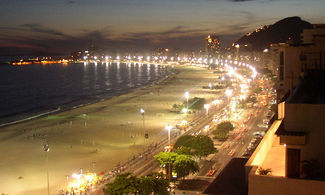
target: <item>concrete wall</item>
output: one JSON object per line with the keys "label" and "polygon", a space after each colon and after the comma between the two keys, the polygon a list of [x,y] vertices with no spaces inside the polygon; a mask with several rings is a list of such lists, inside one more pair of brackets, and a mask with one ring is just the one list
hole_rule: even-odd
{"label": "concrete wall", "polygon": [[285,108],[286,115],[284,121],[284,127],[286,131],[301,131],[306,132],[306,144],[299,147],[301,150],[301,160],[309,160],[318,159],[321,169],[325,171],[325,140],[324,142],[325,134],[325,105],[317,104],[290,104],[286,103]]}
{"label": "concrete wall", "polygon": [[325,195],[325,182],[323,181],[310,180],[294,179],[282,177],[264,176],[260,175],[256,175],[253,168],[249,176],[248,194],[251,195]]}

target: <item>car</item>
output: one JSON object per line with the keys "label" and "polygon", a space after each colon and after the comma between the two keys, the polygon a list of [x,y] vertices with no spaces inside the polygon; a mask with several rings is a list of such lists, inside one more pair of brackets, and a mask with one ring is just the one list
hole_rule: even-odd
{"label": "car", "polygon": [[210,169],[208,173],[206,175],[208,176],[212,176],[216,173],[216,169]]}
{"label": "car", "polygon": [[251,152],[249,151],[245,151],[242,156],[243,156],[247,157],[251,155]]}
{"label": "car", "polygon": [[227,144],[222,148],[227,149],[230,147],[230,144]]}
{"label": "car", "polygon": [[229,156],[233,156],[235,152],[235,150],[231,150],[228,154]]}
{"label": "car", "polygon": [[239,134],[238,137],[237,135],[235,139],[238,140],[242,138],[241,134],[240,136]]}
{"label": "car", "polygon": [[254,134],[252,135],[257,136],[264,136],[265,134],[265,132],[261,131],[262,132],[257,131],[252,133]]}

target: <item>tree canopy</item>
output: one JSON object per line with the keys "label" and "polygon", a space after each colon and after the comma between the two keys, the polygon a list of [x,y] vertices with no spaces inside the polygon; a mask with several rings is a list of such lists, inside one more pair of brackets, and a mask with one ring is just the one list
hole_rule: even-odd
{"label": "tree canopy", "polygon": [[168,192],[169,182],[163,178],[164,177],[160,174],[153,174],[153,176],[144,176],[140,178],[138,178],[134,176],[129,173],[119,175],[115,178],[114,182],[106,184],[105,188],[104,189],[104,194],[107,195],[125,195],[129,194],[142,195],[152,194],[150,193],[165,195],[169,194]]}
{"label": "tree canopy", "polygon": [[217,125],[216,129],[212,132],[216,137],[216,138],[221,139],[226,139],[228,132],[234,129],[234,128],[231,122],[227,121],[223,122],[221,122],[221,123]]}
{"label": "tree canopy", "polygon": [[173,169],[177,174],[178,177],[182,177],[183,178],[188,175],[192,173],[195,173],[199,171],[199,166],[197,162],[190,157],[192,156],[184,155],[178,155],[173,165]]}
{"label": "tree canopy", "polygon": [[[203,98],[195,97],[193,98],[188,100],[188,101],[188,105],[189,103],[188,108],[196,110],[201,110],[203,107],[205,103],[205,99]],[[185,100],[183,104],[184,105],[186,105],[187,103]]]}
{"label": "tree canopy", "polygon": [[176,153],[180,155],[193,155],[193,149],[192,151],[191,147],[190,147],[181,146],[177,148],[173,151]]}
{"label": "tree canopy", "polygon": [[138,179],[134,176],[129,173],[125,173],[117,176],[116,177],[113,183],[110,183],[106,184],[106,186],[104,190],[104,194],[106,195],[121,194],[121,195],[126,194],[135,194],[138,190]]}
{"label": "tree canopy", "polygon": [[193,143],[192,147],[194,150],[194,155],[200,157],[200,158],[203,157],[207,156],[210,154],[216,153],[217,151],[212,140],[209,136],[205,135],[199,135],[193,139]]}
{"label": "tree canopy", "polygon": [[190,135],[186,135],[179,137],[175,143],[174,145],[174,149],[175,147],[176,149],[180,147],[192,147],[192,143],[194,136]]}
{"label": "tree canopy", "polygon": [[176,142],[174,146],[175,150],[175,152],[179,154],[194,155],[200,157],[200,158],[216,152],[217,151],[214,147],[214,145],[212,139],[206,135],[200,135],[196,136],[188,135],[184,135],[186,136],[181,136]]}
{"label": "tree canopy", "polygon": [[173,152],[161,152],[159,153],[153,157],[156,158],[160,164],[164,165],[169,163],[173,163],[176,159],[177,155],[177,153]]}
{"label": "tree canopy", "polygon": [[227,121],[223,122],[222,122],[217,125],[216,130],[220,132],[224,132],[228,133],[230,131],[234,129],[234,128],[231,122]]}

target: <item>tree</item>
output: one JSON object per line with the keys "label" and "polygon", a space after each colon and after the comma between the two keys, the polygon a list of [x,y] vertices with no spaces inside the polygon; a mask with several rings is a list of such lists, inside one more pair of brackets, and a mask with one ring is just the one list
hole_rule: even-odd
{"label": "tree", "polygon": [[211,133],[215,135],[215,138],[222,140],[225,140],[227,137],[227,133],[225,132],[220,132],[216,130],[215,130]]}
{"label": "tree", "polygon": [[176,148],[175,152],[179,154],[194,155],[199,157],[200,158],[216,152],[213,142],[211,138],[205,135],[194,136],[188,135],[184,135],[186,136],[181,136],[176,142],[174,146],[174,148]]}
{"label": "tree", "polygon": [[246,99],[246,103],[250,102],[253,103],[257,103],[257,100],[255,96],[250,96]]}
{"label": "tree", "polygon": [[141,177],[141,179],[139,181],[139,188],[140,194],[149,194],[153,192],[153,187],[155,184],[155,183],[152,177]]}
{"label": "tree", "polygon": [[161,177],[157,177],[151,176],[153,177],[144,176],[139,179],[139,186],[138,191],[139,189],[139,194],[147,195],[152,193],[153,192],[154,194],[165,195],[169,194],[168,190],[169,184],[169,182],[163,178]]}
{"label": "tree", "polygon": [[215,149],[213,141],[209,136],[205,135],[199,135],[193,139],[193,143],[192,147],[194,150],[194,155],[199,157],[201,160],[201,157],[205,157],[209,155],[217,152],[216,147]]}
{"label": "tree", "polygon": [[253,88],[252,92],[258,94],[262,92],[262,88],[258,86],[254,88]]}
{"label": "tree", "polygon": [[135,194],[138,190],[138,179],[130,173],[125,173],[117,176],[116,177],[113,183],[108,183],[104,189],[104,194],[107,195],[111,195],[122,194],[120,195],[127,194]]}
{"label": "tree", "polygon": [[[205,99],[203,98],[195,97],[191,99],[189,99],[188,104],[189,102],[189,106],[188,107],[195,110],[201,110],[203,107],[205,103]],[[187,103],[188,102],[184,101],[183,105],[186,105]]]}
{"label": "tree", "polygon": [[174,150],[174,152],[180,155],[193,155],[193,149],[192,151],[191,147],[181,146],[179,147],[178,148]]}
{"label": "tree", "polygon": [[231,122],[227,121],[223,122],[222,122],[217,125],[216,130],[220,132],[224,132],[227,133],[232,130],[234,129],[234,128]]}
{"label": "tree", "polygon": [[178,154],[174,152],[161,152],[159,153],[153,157],[156,158],[161,165],[165,165],[165,169],[167,174],[166,174],[170,179],[171,177],[171,173],[173,162],[175,161]]}
{"label": "tree", "polygon": [[125,173],[125,174],[118,175],[115,179],[113,183],[110,183],[106,184],[106,186],[104,190],[104,194],[107,195],[122,195],[133,194],[146,195],[154,193],[155,194],[163,195],[167,195],[168,193],[169,182],[163,178],[163,175],[158,173],[153,173],[152,176],[144,176],[140,178],[138,178],[134,176],[129,173]]}
{"label": "tree", "polygon": [[194,138],[194,136],[190,135],[186,135],[179,137],[175,143],[174,146],[175,150],[176,149],[180,147],[187,147],[191,148],[192,147],[192,143]]}
{"label": "tree", "polygon": [[173,165],[173,169],[177,174],[178,177],[182,177],[183,179],[188,175],[192,173],[197,173],[199,170],[199,166],[197,162],[193,160],[190,156],[186,155],[178,155]]}

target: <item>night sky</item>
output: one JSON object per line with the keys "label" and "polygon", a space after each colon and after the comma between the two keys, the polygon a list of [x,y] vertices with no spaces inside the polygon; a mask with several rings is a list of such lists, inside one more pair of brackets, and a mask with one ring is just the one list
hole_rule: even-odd
{"label": "night sky", "polygon": [[0,55],[43,53],[68,53],[73,50],[89,48],[92,43],[97,47],[106,48],[111,50],[124,49],[132,49],[133,51],[158,47],[195,49],[204,47],[203,39],[206,35],[214,32],[221,37],[222,44],[226,46],[237,40],[241,36],[263,25],[271,24],[286,17],[299,16],[304,20],[313,23],[325,23],[325,0],[190,0],[58,0],[0,0]]}

